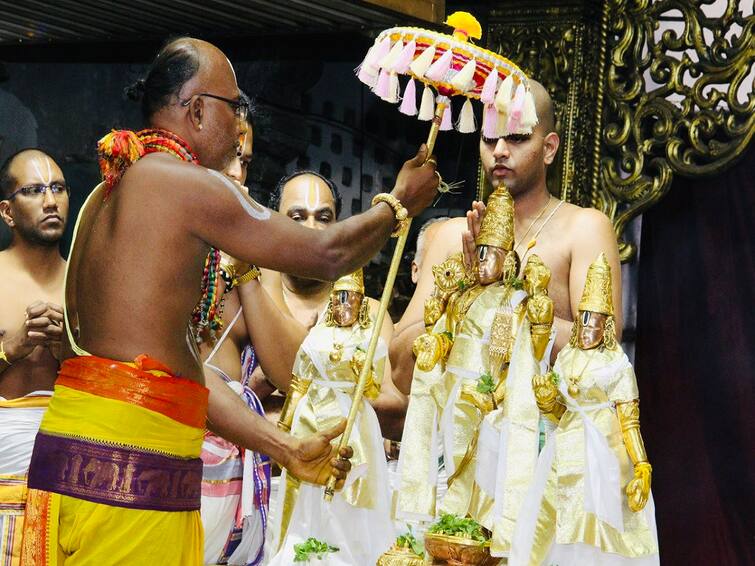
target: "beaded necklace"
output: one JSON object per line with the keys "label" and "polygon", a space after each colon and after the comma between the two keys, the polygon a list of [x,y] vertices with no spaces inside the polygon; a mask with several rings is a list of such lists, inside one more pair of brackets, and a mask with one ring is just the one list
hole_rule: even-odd
{"label": "beaded necklace", "polygon": [[[128,168],[139,159],[145,155],[158,152],[167,153],[183,161],[199,164],[198,158],[186,142],[174,133],[159,129],[145,129],[137,132],[126,130],[113,130],[98,142],[99,165],[106,185],[105,198],[107,199]],[[223,301],[219,294],[221,276],[220,263],[221,254],[218,249],[212,247],[205,261],[201,283],[201,297],[192,314],[192,321],[195,339],[200,343],[203,331],[208,330],[212,336],[222,327]]]}

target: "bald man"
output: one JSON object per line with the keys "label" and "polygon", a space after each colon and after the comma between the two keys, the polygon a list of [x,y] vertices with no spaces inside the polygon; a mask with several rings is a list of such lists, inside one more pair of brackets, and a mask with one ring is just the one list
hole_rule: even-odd
{"label": "bald man", "polygon": [[[555,116],[551,97],[540,83],[531,79],[530,84],[535,100],[539,122],[531,135],[514,134],[499,138],[480,137],[480,156],[486,182],[494,187],[503,184],[509,189],[515,204],[515,248],[524,266],[530,254],[536,253],[552,271],[548,292],[554,302],[556,338],[552,354],[552,360],[569,339],[571,324],[577,313],[577,309],[589,265],[603,251],[611,266],[617,332],[621,332],[621,275],[616,236],[610,221],[603,213],[591,208],[582,208],[560,200],[551,195],[546,184],[546,169],[553,163],[561,140],[555,129]],[[424,331],[423,306],[432,291],[433,282],[432,267],[463,248],[468,259],[475,255],[474,237],[485,206],[475,202],[471,213],[438,225],[428,236],[427,249],[420,271],[416,290],[402,318],[397,325],[390,352],[396,386],[407,395],[410,391],[413,366],[412,342]]]}
{"label": "bald man", "polygon": [[52,391],[58,368],[62,330],[62,308],[65,262],[60,254],[59,243],[65,230],[69,201],[68,190],[62,171],[50,156],[38,149],[25,149],[9,157],[0,169],[0,214],[13,235],[10,246],[0,253],[0,395],[0,563],[16,566],[20,563],[21,535],[23,530],[26,495],[26,479],[35,436]]}
{"label": "bald man", "polygon": [[[210,249],[220,249],[239,260],[302,276],[332,280],[366,263],[385,243],[397,224],[397,212],[403,205],[413,217],[431,202],[438,183],[424,148],[400,170],[393,192],[366,212],[323,231],[307,230],[289,219],[258,204],[221,173],[237,153],[241,125],[247,114],[230,62],[219,49],[203,41],[183,37],[165,45],[130,95],[140,94],[149,132],[116,132],[101,140],[100,151],[106,182],[94,189],[81,211],[69,260],[65,300],[71,349],[61,367],[51,403],[39,428],[29,473],[29,496],[22,559],[28,564],[58,563],[196,565],[202,564],[202,531],[199,508],[202,465],[199,455],[205,426],[232,443],[270,455],[301,480],[323,484],[333,472],[342,484],[349,466],[329,443],[344,430],[344,421],[317,435],[298,439],[283,433],[254,412],[212,371],[204,375],[191,322]],[[211,291],[203,300],[214,301]],[[204,302],[198,312],[208,312]]]}

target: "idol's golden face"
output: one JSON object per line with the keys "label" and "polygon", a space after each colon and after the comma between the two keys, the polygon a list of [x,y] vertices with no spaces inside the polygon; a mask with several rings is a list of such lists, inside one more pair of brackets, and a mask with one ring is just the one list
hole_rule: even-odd
{"label": "idol's golden face", "polygon": [[343,291],[335,291],[331,296],[333,319],[336,325],[343,327],[352,326],[356,321],[358,317],[362,299],[362,295],[354,291]]}
{"label": "idol's golden face", "polygon": [[580,349],[585,350],[593,349],[601,344],[604,338],[607,316],[601,313],[597,313],[588,311],[580,311],[578,319],[578,325],[577,344]]}
{"label": "idol's golden face", "polygon": [[493,246],[481,245],[477,247],[478,261],[478,277],[480,284],[485,285],[492,283],[501,279],[504,269],[505,257],[505,249]]}

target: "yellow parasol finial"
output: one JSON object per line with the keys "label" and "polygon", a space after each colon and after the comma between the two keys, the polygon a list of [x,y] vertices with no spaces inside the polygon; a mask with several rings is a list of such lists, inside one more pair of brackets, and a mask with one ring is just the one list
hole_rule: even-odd
{"label": "yellow parasol finial", "polygon": [[477,19],[470,13],[462,11],[457,11],[452,14],[446,19],[445,24],[454,27],[453,37],[460,41],[467,41],[467,38],[480,39],[482,32],[481,26]]}

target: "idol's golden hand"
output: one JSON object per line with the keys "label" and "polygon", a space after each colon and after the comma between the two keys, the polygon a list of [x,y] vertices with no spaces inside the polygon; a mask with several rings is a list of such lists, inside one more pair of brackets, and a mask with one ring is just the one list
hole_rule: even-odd
{"label": "idol's golden hand", "polygon": [[[349,363],[351,369],[354,374],[357,382],[363,369],[366,359],[366,354],[363,350],[357,349]],[[364,396],[369,399],[374,400],[379,396],[380,390],[380,386],[375,383],[373,369],[371,368],[364,387]]]}
{"label": "idol's golden hand", "polygon": [[435,296],[431,296],[424,302],[424,323],[427,330],[431,329],[442,315],[446,306],[446,301],[441,298]]}
{"label": "idol's golden hand", "polygon": [[491,393],[487,393],[481,392],[475,382],[465,381],[462,385],[459,398],[476,407],[484,416],[496,408],[493,403],[493,398]]}
{"label": "idol's golden hand", "polygon": [[651,488],[652,468],[648,461],[642,437],[640,432],[639,413],[639,400],[634,400],[629,402],[617,403],[616,407],[625,446],[628,454],[634,466],[634,478],[627,484],[626,493],[630,509],[635,512],[642,510],[647,502]]}
{"label": "idol's golden hand", "polygon": [[441,344],[439,336],[431,333],[424,333],[416,338],[413,344],[413,352],[416,358],[417,367],[421,370],[426,372],[431,370],[437,363],[440,359],[441,355]]}
{"label": "idol's golden hand", "polygon": [[308,436],[302,439],[292,438],[292,446],[287,461],[281,464],[297,479],[320,485],[325,485],[331,473],[337,478],[336,489],[341,489],[351,466],[349,460],[353,454],[353,450],[349,447],[342,448],[339,455],[337,445],[330,443],[342,434],[346,426],[346,419],[342,419],[339,423],[330,428]]}
{"label": "idol's golden hand", "polygon": [[305,396],[311,383],[311,380],[301,378],[292,373],[292,377],[289,388],[277,425],[279,429],[289,432],[291,429],[296,408],[301,399]]}
{"label": "idol's golden hand", "polygon": [[559,420],[565,411],[565,406],[559,402],[559,392],[557,387],[553,382],[550,374],[544,375],[534,375],[532,382],[533,390],[537,405],[541,412],[558,420]]}
{"label": "idol's golden hand", "polygon": [[648,462],[639,463],[634,466],[634,477],[628,484],[625,491],[627,496],[629,508],[635,512],[641,511],[645,506],[647,502],[651,488],[652,468]]}

